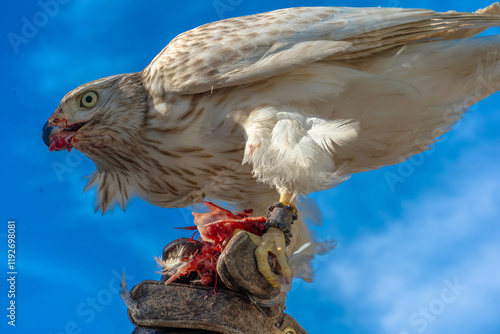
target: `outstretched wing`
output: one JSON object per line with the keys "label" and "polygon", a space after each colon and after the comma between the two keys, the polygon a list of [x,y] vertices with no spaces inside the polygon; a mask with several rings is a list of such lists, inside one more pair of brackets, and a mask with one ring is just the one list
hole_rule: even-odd
{"label": "outstretched wing", "polygon": [[174,92],[186,94],[199,93],[218,88],[248,83],[278,75],[300,66],[312,63],[324,58],[334,56],[352,58],[364,56],[403,44],[432,39],[458,38],[476,34],[486,28],[498,24],[498,17],[493,15],[449,12],[441,13],[423,9],[325,7],[303,7],[279,10],[255,15],[233,18],[207,24],[179,35],[164,48],[144,71],[148,83],[155,91]]}

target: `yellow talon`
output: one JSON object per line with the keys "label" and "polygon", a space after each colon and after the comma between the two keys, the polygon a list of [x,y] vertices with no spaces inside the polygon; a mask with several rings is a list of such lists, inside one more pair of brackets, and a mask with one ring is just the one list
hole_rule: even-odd
{"label": "yellow talon", "polygon": [[289,327],[282,331],[281,334],[296,334],[296,332],[293,328]]}
{"label": "yellow talon", "polygon": [[270,269],[268,258],[270,252],[277,256],[277,250],[276,243],[279,236],[280,231],[274,228],[270,228],[268,232],[263,235],[261,243],[255,252],[255,255],[258,268],[261,273],[271,285],[275,288],[279,288],[279,279],[276,274],[272,272],[271,267]]}
{"label": "yellow talon", "polygon": [[280,285],[280,279],[271,269],[268,258],[270,253],[276,256],[277,261],[280,265],[282,274],[287,282],[289,284],[291,276],[291,271],[288,265],[286,254],[285,239],[283,232],[276,228],[272,227],[263,235],[259,247],[256,249],[255,254],[258,269],[266,279],[274,288],[278,288]]}
{"label": "yellow talon", "polygon": [[[280,285],[280,279],[272,270],[269,263],[269,254],[276,256],[276,259],[281,269],[281,272],[286,282],[290,284],[291,278],[291,271],[287,261],[286,250],[286,242],[284,232],[275,227],[271,227],[262,235],[261,242],[255,252],[255,255],[258,269],[266,279],[274,288],[278,288]],[[293,195],[286,191],[282,191],[280,197],[280,202],[286,205],[292,206],[295,213],[298,211],[292,203]]]}

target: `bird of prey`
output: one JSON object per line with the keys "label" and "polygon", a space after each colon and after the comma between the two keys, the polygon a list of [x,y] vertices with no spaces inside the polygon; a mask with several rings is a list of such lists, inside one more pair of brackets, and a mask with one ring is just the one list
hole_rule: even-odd
{"label": "bird of prey", "polygon": [[[232,18],[204,25],[176,36],[142,72],[115,75],[85,84],[69,92],[63,99],[42,130],[43,137],[51,151],[76,148],[95,162],[97,169],[91,176],[87,187],[96,186],[98,190],[98,209],[106,211],[117,203],[124,207],[131,196],[138,196],[155,205],[163,207],[184,207],[209,198],[252,209],[261,214],[276,201],[291,205],[299,196],[333,187],[347,179],[349,175],[398,163],[427,149],[457,121],[470,106],[500,89],[500,36],[473,37],[487,28],[500,25],[500,6],[496,3],[475,13],[439,12],[423,9],[323,7],[290,8],[254,15]],[[310,241],[311,237],[304,223],[300,219],[292,225],[290,244],[286,247],[286,227],[270,226],[256,252],[259,269],[272,285],[279,286],[279,280],[268,264],[268,254],[275,254],[286,279],[291,275],[286,257]]]}

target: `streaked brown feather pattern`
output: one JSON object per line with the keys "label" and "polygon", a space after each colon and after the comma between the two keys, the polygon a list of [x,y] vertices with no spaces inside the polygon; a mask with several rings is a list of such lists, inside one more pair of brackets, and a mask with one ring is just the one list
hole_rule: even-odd
{"label": "streaked brown feather pattern", "polygon": [[[407,9],[324,7],[294,8],[225,20],[205,25],[179,35],[141,72],[114,76],[86,84],[68,93],[61,103],[59,113],[73,122],[87,122],[74,136],[74,146],[96,162],[97,171],[90,176],[88,187],[96,185],[99,191],[98,208],[106,212],[118,202],[123,208],[131,196],[139,196],[153,204],[165,207],[184,207],[208,197],[255,209],[259,215],[278,198],[276,190],[287,190],[296,196],[334,186],[353,173],[365,171],[400,162],[426,149],[458,120],[470,105],[500,89],[500,40],[498,36],[475,39],[470,38],[487,28],[500,24],[500,7],[496,4],[475,13],[439,13],[422,9]],[[101,98],[94,109],[82,111],[78,104],[80,96],[89,89],[98,92]],[[296,223],[292,251],[310,239],[303,223]]]}

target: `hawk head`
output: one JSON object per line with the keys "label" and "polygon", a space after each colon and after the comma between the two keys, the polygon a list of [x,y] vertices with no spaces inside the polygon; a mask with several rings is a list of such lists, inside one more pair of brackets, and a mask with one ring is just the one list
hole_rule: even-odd
{"label": "hawk head", "polygon": [[108,77],[85,84],[73,90],[66,95],[42,129],[42,138],[51,151],[70,150],[74,147],[83,152],[95,161],[105,151],[111,149],[126,149],[134,140],[140,130],[147,108],[147,93],[142,84],[140,73],[133,73]]}
{"label": "hawk head", "polygon": [[51,151],[70,150],[74,147],[93,160],[98,169],[90,176],[86,189],[97,184],[99,191],[98,205],[96,209],[106,210],[113,207],[116,200],[124,208],[131,194],[136,193],[137,183],[133,177],[131,172],[137,164],[134,159],[145,160],[142,146],[144,127],[148,122],[148,107],[149,95],[142,83],[142,77],[140,73],[132,73],[108,77],[85,84],[73,90],[66,95],[42,129],[42,138]]}

